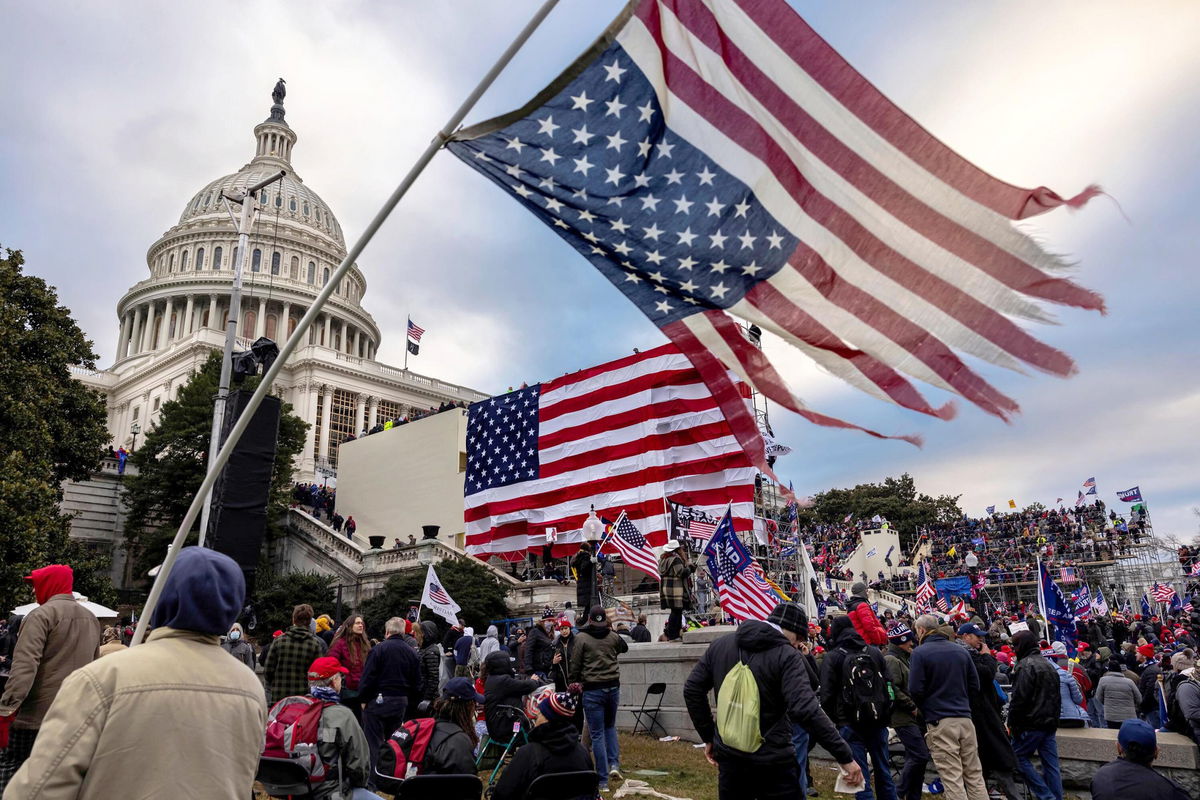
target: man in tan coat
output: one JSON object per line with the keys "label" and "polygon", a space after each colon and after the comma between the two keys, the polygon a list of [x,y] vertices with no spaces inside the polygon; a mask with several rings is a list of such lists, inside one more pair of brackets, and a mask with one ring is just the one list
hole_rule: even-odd
{"label": "man in tan coat", "polygon": [[50,565],[33,571],[26,579],[32,584],[38,606],[24,618],[14,652],[10,675],[0,702],[0,726],[11,727],[8,746],[0,752],[0,792],[29,755],[45,716],[66,677],[78,668],[97,658],[101,627],[95,616],[81,606],[73,597],[73,570],[67,565]]}
{"label": "man in tan coat", "polygon": [[191,546],[181,551],[151,618],[154,630],[144,644],[107,656],[77,670],[66,679],[44,719],[33,750],[4,793],[4,800],[106,800],[114,797],[249,798],[265,731],[266,709],[264,690],[257,677],[220,648],[220,635],[228,630],[244,605],[245,585],[241,570],[229,556]]}

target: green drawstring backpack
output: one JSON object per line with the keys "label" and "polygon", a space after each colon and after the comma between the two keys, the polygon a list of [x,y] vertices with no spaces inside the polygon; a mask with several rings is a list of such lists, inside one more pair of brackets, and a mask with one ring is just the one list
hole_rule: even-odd
{"label": "green drawstring backpack", "polygon": [[721,684],[717,704],[717,728],[722,742],[726,747],[746,753],[756,752],[763,743],[760,727],[760,696],[756,678],[742,658],[739,650],[739,661],[727,674]]}

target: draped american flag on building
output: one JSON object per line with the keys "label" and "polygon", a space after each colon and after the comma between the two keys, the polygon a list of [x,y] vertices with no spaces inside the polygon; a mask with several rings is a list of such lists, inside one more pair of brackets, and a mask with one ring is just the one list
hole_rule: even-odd
{"label": "draped american flag on building", "polygon": [[667,539],[663,497],[719,515],[732,501],[736,530],[751,529],[755,471],[696,369],[674,345],[666,345],[472,404],[467,422],[467,465],[464,490],[467,553],[480,557],[523,558],[528,547],[542,548],[546,527],[558,529],[554,552],[559,557],[574,553],[582,539],[581,527],[593,503],[598,514],[614,520],[623,509],[653,547],[660,547]]}
{"label": "draped american flag on building", "polygon": [[523,108],[456,133],[447,148],[510,194],[579,251],[678,346],[699,369],[754,463],[766,470],[763,442],[726,374],[730,369],[771,399],[820,425],[866,429],[807,408],[763,352],[741,334],[734,316],[781,337],[828,371],[881,400],[940,418],[953,416],[952,404],[937,406],[923,397],[910,378],[958,395],[1000,418],[1008,418],[1019,407],[963,361],[964,354],[1017,371],[1027,367],[1064,377],[1076,370],[1072,358],[1029,335],[1020,322],[1048,320],[1042,301],[1102,311],[1102,298],[1061,276],[1064,262],[1011,223],[1065,203],[1077,207],[1098,191],[1094,187],[1067,201],[1046,188],[1024,189],[1002,182],[963,159],[881,95],[782,0],[634,0],[590,49]]}
{"label": "draped american flag on building", "polygon": [[730,514],[727,513],[718,524],[716,531],[703,551],[709,571],[717,590],[722,609],[736,620],[765,619],[776,605],[776,600],[762,576],[761,570],[735,532]]}

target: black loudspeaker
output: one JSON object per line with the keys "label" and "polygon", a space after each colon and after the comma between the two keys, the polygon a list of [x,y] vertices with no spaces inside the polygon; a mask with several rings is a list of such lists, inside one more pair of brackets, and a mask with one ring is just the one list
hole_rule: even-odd
{"label": "black loudspeaker", "polygon": [[[207,546],[234,559],[242,569],[246,580],[247,598],[253,593],[255,577],[266,527],[267,511],[281,412],[281,400],[267,395],[257,410],[214,486],[206,542]],[[234,391],[227,398],[220,439],[222,446],[253,395],[248,391]]]}

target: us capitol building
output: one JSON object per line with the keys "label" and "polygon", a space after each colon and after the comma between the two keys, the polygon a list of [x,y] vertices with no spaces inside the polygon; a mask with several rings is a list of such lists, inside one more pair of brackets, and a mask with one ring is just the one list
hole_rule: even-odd
{"label": "us capitol building", "polygon": [[[285,120],[282,91],[277,91],[269,118],[254,127],[255,150],[252,160],[236,172],[213,180],[188,200],[177,222],[148,249],[148,277],[132,286],[117,303],[119,333],[115,364],[99,372],[76,372],[76,377],[106,396],[112,446],[132,449],[157,419],[162,404],[173,397],[214,350],[223,349],[237,245],[236,228],[221,198],[224,191],[238,192],[284,169],[287,175],[258,193],[259,214],[250,234],[236,349],[246,349],[261,335],[283,343],[347,253],[342,229],[331,209],[292,169],[292,152],[298,137]],[[310,425],[295,480],[320,480],[336,471],[338,444],[380,422],[451,401],[483,399],[479,392],[375,361],[382,332],[362,303],[368,283],[356,263],[325,306],[324,311],[280,373],[273,391]]]}

